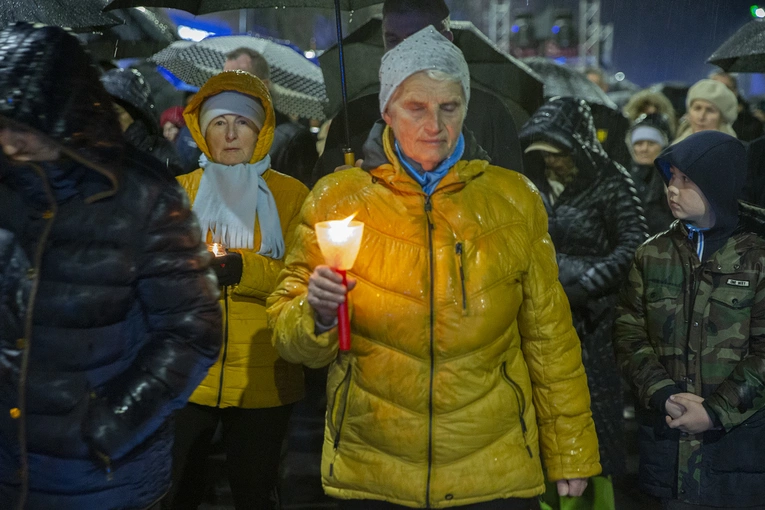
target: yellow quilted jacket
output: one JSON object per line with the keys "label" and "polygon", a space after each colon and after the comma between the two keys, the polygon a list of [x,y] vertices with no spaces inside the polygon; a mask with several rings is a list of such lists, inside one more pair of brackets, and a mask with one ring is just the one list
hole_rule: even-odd
{"label": "yellow quilted jacket", "polygon": [[[271,343],[271,332],[268,327],[265,306],[266,298],[275,287],[278,275],[284,266],[282,261],[257,254],[261,240],[258,222],[256,218],[254,250],[236,249],[243,257],[243,271],[240,284],[226,288],[221,294],[221,303],[224,313],[224,342],[219,359],[210,369],[206,377],[192,395],[190,401],[202,405],[224,407],[261,408],[285,405],[299,400],[304,394],[302,366],[282,360]],[[242,72],[226,72],[210,79],[187,107],[184,115],[194,140],[209,159],[210,154],[199,126],[198,115],[201,104],[209,97],[225,90],[234,90],[257,97],[262,101],[267,115],[258,139],[251,163],[258,161],[267,154],[273,140],[274,118],[270,96],[264,85],[257,78]],[[307,188],[294,178],[269,169],[263,176],[276,202],[286,247],[289,251],[299,219],[300,208],[308,192]],[[177,179],[185,190],[193,205],[204,170],[199,169]]]}
{"label": "yellow quilted jacket", "polygon": [[[274,326],[274,344],[285,359],[315,367],[331,363],[322,469],[324,490],[333,497],[385,500],[407,506],[441,508],[511,497],[529,498],[544,492],[543,463],[551,480],[594,476],[601,471],[579,341],[573,327],[568,302],[559,283],[553,246],[547,233],[547,217],[537,189],[521,175],[478,160],[460,161],[449,171],[429,200],[400,166],[394,154],[392,133],[387,128],[382,140],[389,163],[368,172],[356,168],[326,176],[316,185],[303,207],[301,224],[275,292],[269,299],[269,317]],[[315,336],[313,310],[306,301],[308,279],[314,266],[323,263],[312,226],[318,221],[341,219],[353,213],[366,225],[361,250],[351,274],[359,283],[350,294],[352,349],[337,358],[337,330]]]}

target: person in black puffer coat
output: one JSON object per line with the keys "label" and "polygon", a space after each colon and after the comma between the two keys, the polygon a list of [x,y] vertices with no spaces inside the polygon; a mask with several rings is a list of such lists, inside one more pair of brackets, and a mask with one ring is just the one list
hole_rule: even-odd
{"label": "person in black puffer coat", "polygon": [[666,115],[658,113],[640,115],[633,124],[627,134],[626,143],[630,150],[632,161],[630,172],[635,184],[637,193],[643,204],[649,235],[653,235],[666,231],[675,220],[669,207],[667,200],[665,183],[654,167],[654,161],[664,147],[669,145],[671,139],[669,119]]}
{"label": "person in black puffer coat", "polygon": [[0,509],[75,510],[142,509],[155,504],[169,488],[172,439],[171,413],[182,406],[219,354],[222,328],[217,286],[199,227],[184,193],[160,163],[125,143],[110,98],[99,81],[98,72],[75,37],[61,28],[18,23],[0,32],[0,223]]}
{"label": "person in black puffer coat", "polygon": [[175,176],[183,174],[182,164],[173,144],[165,139],[159,129],[159,117],[154,106],[150,87],[140,72],[134,69],[113,69],[104,73],[101,77],[102,83],[114,102],[125,138],[129,143],[139,150],[156,158],[170,170],[171,174]]}
{"label": "person in black puffer coat", "polygon": [[556,250],[560,279],[571,305],[575,327],[582,341],[583,359],[591,395],[591,405],[601,451],[601,461],[604,475],[614,475],[622,473],[625,456],[623,441],[621,384],[611,339],[613,312],[616,296],[636,249],[647,237],[641,206],[628,173],[624,168],[610,160],[598,141],[589,107],[586,102],[570,98],[553,98],[539,109],[523,126],[520,136],[527,158],[524,164],[527,175],[540,190],[548,214],[549,232]]}

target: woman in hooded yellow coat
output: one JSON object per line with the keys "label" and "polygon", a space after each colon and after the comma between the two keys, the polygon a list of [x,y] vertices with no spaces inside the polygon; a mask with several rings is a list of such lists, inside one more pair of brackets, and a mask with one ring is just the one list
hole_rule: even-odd
{"label": "woman in hooded yellow coat", "polygon": [[[322,480],[326,493],[341,500],[340,510],[462,507],[472,510],[530,510],[545,489],[543,468],[563,496],[581,496],[589,478],[601,471],[580,348],[566,297],[558,279],[555,255],[547,229],[547,216],[538,191],[521,175],[483,161],[461,134],[470,92],[469,70],[460,50],[430,26],[408,38],[382,58],[380,108],[385,124],[378,123],[366,143],[363,166],[327,175],[316,184],[303,207],[302,220],[275,293],[269,299],[269,317],[274,323],[274,342],[285,359],[317,367],[330,363],[327,391],[328,401],[322,463]],[[342,219],[353,214],[365,225],[360,252],[348,280],[352,341],[350,351],[338,355],[335,314],[347,291],[340,277],[324,264],[314,230],[316,222]]]}
{"label": "woman in hooded yellow coat", "polygon": [[224,317],[224,342],[219,359],[176,417],[176,442],[174,447],[173,490],[166,507],[186,510],[196,508],[201,502],[205,485],[204,465],[216,427],[221,422],[228,474],[236,509],[269,508],[269,495],[276,482],[280,452],[292,404],[303,397],[302,366],[283,361],[272,346],[265,311],[265,300],[274,288],[286,251],[291,245],[301,206],[308,192],[307,188],[295,179],[271,169],[268,152],[273,140],[274,115],[270,93],[257,77],[242,71],[230,71],[211,77],[185,109],[184,116],[194,139],[202,151],[201,168],[177,179],[187,193],[209,243],[221,243],[229,252],[216,258],[213,265],[220,284]]}

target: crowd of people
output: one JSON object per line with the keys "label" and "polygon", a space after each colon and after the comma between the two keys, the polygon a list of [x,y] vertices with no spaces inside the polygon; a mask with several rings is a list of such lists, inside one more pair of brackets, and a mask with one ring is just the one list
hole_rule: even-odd
{"label": "crowd of people", "polygon": [[[445,2],[386,0],[383,10],[384,53],[379,70],[379,92],[350,105],[357,164],[345,165],[336,146],[341,124],[333,121],[323,154],[305,125],[273,109],[268,62],[258,53],[241,47],[228,55],[223,68],[183,104],[156,113],[149,84],[136,69],[99,70],[75,37],[62,28],[18,23],[0,31],[0,445],[0,507],[11,509],[197,509],[205,498],[207,461],[217,441],[225,453],[225,472],[237,510],[272,509],[291,410],[305,395],[304,369],[325,369],[326,405],[320,479],[340,509],[457,508],[472,510],[616,509],[613,481],[626,471],[625,409],[632,409],[638,426],[639,486],[660,509],[765,508],[765,212],[764,125],[747,110],[733,76],[719,71],[689,87],[683,116],[655,89],[635,93],[621,112],[606,112],[576,97],[551,97],[518,128],[499,98],[472,87],[469,66],[453,39]],[[346,278],[325,262],[316,224],[349,217],[365,225],[359,256]],[[347,301],[352,333],[350,349],[339,349],[338,307]],[[618,118],[620,127],[603,141],[598,124]],[[603,74],[591,69],[588,78],[602,82]]]}

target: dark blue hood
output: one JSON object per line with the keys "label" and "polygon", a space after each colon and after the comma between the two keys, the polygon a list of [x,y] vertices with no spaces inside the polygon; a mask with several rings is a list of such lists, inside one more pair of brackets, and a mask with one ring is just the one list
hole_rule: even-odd
{"label": "dark blue hood", "polygon": [[663,150],[655,161],[655,165],[667,185],[671,176],[670,168],[674,166],[688,176],[702,191],[715,212],[716,222],[710,232],[721,234],[727,238],[734,230],[738,222],[738,201],[741,196],[747,173],[746,149],[742,142],[731,136],[717,131],[701,131]]}

